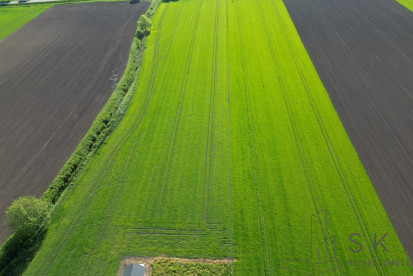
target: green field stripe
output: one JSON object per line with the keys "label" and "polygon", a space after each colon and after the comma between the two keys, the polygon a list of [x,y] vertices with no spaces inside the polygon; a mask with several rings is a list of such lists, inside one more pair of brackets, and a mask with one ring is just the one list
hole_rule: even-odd
{"label": "green field stripe", "polygon": [[194,24],[191,42],[188,57],[186,64],[184,79],[181,86],[180,91],[180,95],[174,121],[173,128],[173,133],[170,140],[167,162],[165,169],[164,180],[160,189],[157,202],[159,202],[158,207],[155,207],[156,209],[155,217],[159,215],[159,213],[162,209],[163,204],[163,195],[165,192],[166,187],[168,183],[168,175],[170,172],[171,160],[173,156],[175,150],[176,142],[181,120],[183,102],[188,88],[188,77],[190,72],[192,57],[195,41],[196,33],[198,29],[199,15],[201,10],[202,4],[201,0],[198,5],[198,8],[195,16],[196,20]]}
{"label": "green field stripe", "polygon": [[[171,47],[176,37],[174,33],[174,29],[170,29],[172,30],[170,32],[166,32],[165,35],[168,35],[169,40],[164,41],[163,43],[167,45],[167,48],[163,57],[163,63],[161,68],[161,72],[165,68],[167,60],[166,58],[169,54],[171,50]],[[175,21],[173,25],[170,26],[175,28],[178,24],[182,18],[181,14],[183,10],[183,6],[182,6],[174,20]],[[148,202],[145,204],[156,204],[156,202],[150,201],[157,197],[155,190],[154,188],[149,196],[148,194]],[[166,83],[168,83],[169,82],[165,81],[161,83],[157,82],[157,86],[153,89],[157,90],[163,91],[166,87]],[[151,75],[150,79],[151,81],[155,78]],[[135,213],[140,209],[137,206]],[[151,175],[147,177],[154,177],[152,173]],[[169,34],[173,34],[170,37]],[[148,139],[152,139],[149,137],[148,135]],[[151,157],[147,159],[151,160]],[[137,214],[134,216],[137,217]],[[163,162],[166,162],[166,158],[165,161]],[[155,126],[158,127],[160,126]],[[161,173],[160,176],[162,175]]]}
{"label": "green field stripe", "polygon": [[228,196],[227,194],[229,205],[228,207],[229,211],[228,217],[226,219],[229,224],[228,228],[230,233],[231,248],[230,255],[232,262],[231,272],[234,274],[234,260],[235,256],[234,249],[234,224],[233,195],[232,167],[232,162],[231,158],[232,154],[231,131],[231,108],[230,104],[231,100],[230,95],[229,73],[230,67],[229,54],[228,56],[229,48],[229,31],[228,4],[228,0],[225,0],[225,25],[226,29],[225,34],[225,41],[226,45],[223,47],[226,51],[226,59],[225,57],[226,64],[225,68],[226,76],[226,90],[225,97],[227,102],[226,123],[226,130],[227,128],[226,136],[227,154],[225,157],[227,162],[228,186]]}
{"label": "green field stripe", "polygon": [[23,7],[0,7],[0,40],[4,38],[22,26],[36,17],[51,6],[49,5],[35,5],[37,6]]}
{"label": "green field stripe", "polygon": [[[245,59],[244,54],[243,43],[240,39],[240,55],[242,67],[242,72],[244,81],[245,109],[247,118],[248,136],[249,145],[252,167],[252,177],[253,187],[255,195],[255,201],[257,213],[258,220],[259,232],[261,243],[261,253],[263,269],[264,274],[267,274],[267,270],[271,273],[270,265],[269,264],[268,243],[266,235],[266,231],[262,213],[262,205],[260,205],[261,196],[259,188],[260,182],[258,178],[256,166],[256,152],[255,141],[253,133],[254,131],[252,127],[253,121],[251,110],[251,106],[248,86],[246,82],[246,72],[244,60]],[[244,36],[244,32],[242,28],[240,17],[238,2],[236,4],[237,12],[239,35],[240,38]]]}
{"label": "green field stripe", "polygon": [[205,160],[204,185],[204,199],[206,207],[204,207],[205,211],[205,220],[207,224],[210,222],[210,213],[209,215],[211,185],[212,171],[212,164],[214,157],[213,153],[214,145],[214,117],[216,90],[217,86],[216,82],[217,78],[217,50],[219,29],[218,28],[218,10],[219,8],[217,0],[214,8],[215,10],[214,26],[212,50],[213,54],[213,58],[211,64],[211,74],[210,97],[208,115],[208,125],[207,144],[205,154],[206,155]]}
{"label": "green field stripe", "polygon": [[[280,65],[275,55],[278,49],[274,49],[274,47],[270,38],[269,33],[266,22],[263,15],[262,8],[259,1],[256,1],[258,8],[268,44],[271,51],[271,55],[274,65],[276,69],[280,74],[279,79],[280,89],[282,93],[284,102],[287,112],[289,116],[289,120],[300,159],[303,170],[305,174],[306,182],[308,186],[309,190],[314,206],[314,210],[319,210],[321,209],[317,193],[313,186],[311,175],[308,171],[308,166],[304,152],[303,147],[298,128],[295,121],[294,114],[291,107],[289,95],[286,90],[284,82],[281,74],[284,70]],[[320,229],[324,229],[326,224],[325,220],[319,220]],[[323,235],[326,239],[327,234],[323,231]],[[331,254],[330,249],[328,254]],[[335,273],[335,270],[332,271]]]}
{"label": "green field stripe", "polygon": [[[311,174],[308,170],[308,165],[307,158],[304,152],[303,147],[298,128],[297,127],[294,116],[294,112],[292,110],[288,93],[285,88],[282,76],[281,78],[280,76],[279,81],[281,85],[281,90],[283,94],[283,98],[289,115],[290,121],[293,131],[302,166],[305,173],[307,185],[308,185],[315,209],[314,211],[321,210],[321,208],[317,192],[313,187],[313,182]],[[261,20],[262,20],[265,32],[271,51],[271,55],[275,66],[282,74],[283,70],[275,56],[275,52],[279,52],[274,47],[269,35],[268,34],[267,24],[264,17],[260,3],[260,1],[257,1],[258,6],[260,13]],[[318,215],[320,228],[323,232],[322,234],[325,240],[327,238],[327,234],[324,230],[327,224],[322,215],[322,221]],[[328,253],[330,258],[332,258],[334,254],[332,251],[332,246],[330,242],[329,244]],[[283,26],[281,21],[279,21],[279,25],[281,26],[284,32]],[[337,271],[332,267],[334,275]],[[290,51],[294,56],[294,53],[290,47]],[[275,13],[279,16],[277,11],[275,8]],[[286,41],[288,42],[288,37],[285,36]],[[338,270],[339,274],[341,274],[339,268]],[[275,4],[272,2],[273,6]]]}
{"label": "green field stripe", "polygon": [[413,1],[411,0],[395,0],[399,3],[407,8],[411,11],[413,12]]}

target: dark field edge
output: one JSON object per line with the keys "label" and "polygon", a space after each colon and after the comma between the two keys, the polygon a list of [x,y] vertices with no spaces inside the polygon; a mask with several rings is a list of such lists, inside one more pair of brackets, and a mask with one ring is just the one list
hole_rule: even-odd
{"label": "dark field edge", "polygon": [[[120,122],[129,104],[136,85],[136,81],[139,74],[144,50],[146,37],[139,39],[135,32],[126,67],[121,79],[104,106],[93,122],[90,128],[80,142],[73,153],[68,159],[56,177],[48,188],[41,197],[41,199],[52,204],[52,216],[56,207],[63,201],[68,190],[100,147]],[[32,236],[28,238],[22,236],[16,232],[11,235],[3,244],[0,248],[0,275],[20,275],[24,272],[36,253],[40,248],[44,237],[47,232],[48,224]],[[145,15],[152,17],[157,7],[163,0],[153,0]],[[68,1],[64,4],[78,2],[101,2],[99,1],[82,1]]]}

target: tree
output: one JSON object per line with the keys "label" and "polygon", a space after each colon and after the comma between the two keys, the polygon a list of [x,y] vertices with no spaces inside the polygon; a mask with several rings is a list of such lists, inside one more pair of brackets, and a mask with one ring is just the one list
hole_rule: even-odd
{"label": "tree", "polygon": [[25,197],[21,197],[13,201],[11,205],[6,211],[7,219],[6,223],[14,230],[19,232],[24,235],[30,235],[34,234],[38,230],[47,222],[50,216],[50,204],[44,201],[33,196],[29,196]]}
{"label": "tree", "polygon": [[142,39],[143,37],[149,35],[149,30],[152,24],[151,20],[149,19],[147,15],[142,15],[137,23],[138,23],[138,27],[137,34],[138,38]]}

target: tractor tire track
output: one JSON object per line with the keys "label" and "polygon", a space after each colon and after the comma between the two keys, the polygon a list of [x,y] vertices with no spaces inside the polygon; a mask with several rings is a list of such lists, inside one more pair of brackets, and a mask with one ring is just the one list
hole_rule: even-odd
{"label": "tractor tire track", "polygon": [[[249,134],[249,147],[252,159],[253,167],[253,179],[255,194],[256,204],[258,216],[258,221],[261,244],[261,252],[263,271],[266,276],[267,270],[271,276],[271,266],[269,262],[268,241],[266,233],[265,224],[264,212],[262,204],[259,200],[261,197],[260,190],[258,186],[259,184],[257,178],[257,170],[256,165],[257,161],[255,151],[256,153],[255,141],[253,136],[252,121],[252,116],[250,108],[250,102],[247,83],[246,82],[246,73],[244,61],[243,47],[243,43],[241,40],[242,34],[243,34],[241,25],[239,8],[237,0],[236,6],[238,25],[241,49],[241,59],[243,76],[244,92],[246,99],[246,106],[247,118]],[[264,250],[264,244],[266,248]]]}
{"label": "tractor tire track", "polygon": [[166,170],[164,174],[164,180],[160,188],[160,192],[158,195],[158,200],[159,204],[157,208],[156,207],[155,217],[159,216],[161,212],[162,207],[163,203],[163,195],[165,191],[165,187],[167,186],[171,160],[173,156],[175,145],[176,138],[178,130],[181,117],[181,113],[183,102],[185,95],[188,78],[190,65],[192,60],[192,55],[195,42],[196,34],[198,27],[199,19],[202,5],[202,1],[199,1],[196,19],[192,36],[191,44],[184,78],[183,83],[181,88],[180,99],[179,97],[178,107],[175,118],[174,127],[172,138],[170,142],[166,166]]}
{"label": "tractor tire track", "polygon": [[230,74],[229,65],[230,64],[229,57],[229,29],[228,0],[225,0],[225,12],[226,16],[225,20],[226,28],[226,42],[227,50],[226,61],[227,87],[226,91],[227,95],[227,101],[228,107],[227,114],[228,112],[227,119],[227,135],[228,147],[227,152],[228,158],[227,156],[227,161],[229,180],[229,196],[228,194],[229,201],[230,231],[231,245],[230,243],[231,249],[231,274],[234,275],[234,246],[233,227],[234,229],[233,220],[233,199],[232,184],[233,186],[232,179],[232,164],[231,157],[232,153],[231,151],[232,147],[231,140],[231,108],[230,99],[231,101],[230,92],[230,81],[229,72]]}
{"label": "tractor tire track", "polygon": [[212,74],[210,90],[209,116],[208,121],[208,126],[207,143],[205,157],[204,185],[204,195],[206,194],[206,200],[204,196],[204,199],[206,202],[206,208],[205,221],[207,225],[210,219],[209,214],[209,200],[210,190],[212,163],[213,146],[214,126],[214,115],[215,93],[216,87],[217,63],[218,37],[218,22],[219,2],[220,1],[216,0],[216,7],[214,24],[214,34],[213,51]]}

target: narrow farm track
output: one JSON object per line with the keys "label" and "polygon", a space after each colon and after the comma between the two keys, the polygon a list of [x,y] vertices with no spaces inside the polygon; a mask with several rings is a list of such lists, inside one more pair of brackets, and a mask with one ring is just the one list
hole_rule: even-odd
{"label": "narrow farm track", "polygon": [[[298,272],[311,275],[315,267],[326,275],[413,275],[411,267],[352,266],[346,261],[354,258],[348,236],[357,231],[364,249],[356,257],[365,260],[379,260],[390,257],[381,247],[375,253],[372,239],[375,233],[388,233],[385,244],[391,251],[391,259],[405,259],[406,255],[341,123],[281,0],[203,0],[180,0],[161,4],[155,13],[134,95],[124,117],[70,190],[54,215],[43,244],[25,275],[65,275],[69,270],[74,275],[115,275],[122,256],[162,256],[191,258],[232,259],[233,275],[294,275]],[[339,267],[332,261],[336,259],[343,261]]]}
{"label": "narrow farm track", "polygon": [[[102,3],[67,5],[59,5],[51,8],[10,35],[0,41],[0,114],[2,119],[0,125],[0,242],[4,241],[9,233],[4,224],[4,211],[16,197],[26,195],[41,195],[51,182],[63,164],[73,151],[112,92],[111,71],[118,69],[121,74],[125,67],[131,42],[136,26],[136,20],[148,7],[148,3],[144,2],[136,5],[125,3]],[[116,20],[120,16],[124,20]]]}
{"label": "narrow farm track", "polygon": [[378,0],[346,1],[335,1],[313,0],[309,1],[293,0],[285,0],[286,6],[309,54],[353,143],[391,221],[405,249],[413,256],[413,223],[412,210],[413,190],[411,184],[413,180],[413,145],[410,140],[413,135],[413,108],[413,78],[413,13],[395,1]]}

